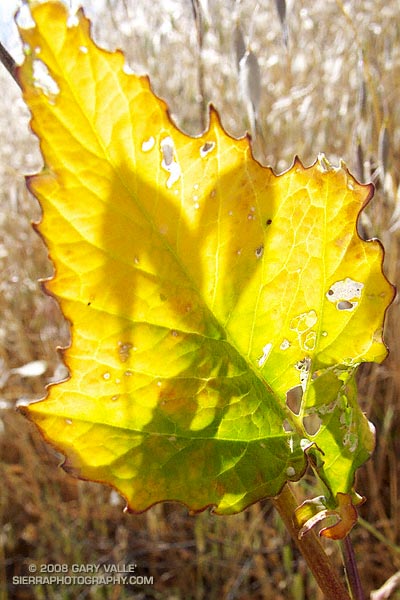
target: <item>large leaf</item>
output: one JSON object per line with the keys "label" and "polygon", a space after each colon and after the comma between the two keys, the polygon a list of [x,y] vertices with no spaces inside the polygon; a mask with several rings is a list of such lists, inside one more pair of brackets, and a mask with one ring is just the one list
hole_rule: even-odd
{"label": "large leaf", "polygon": [[164,103],[154,96],[146,78],[125,74],[123,55],[98,49],[90,39],[89,24],[81,12],[70,22],[63,4],[51,1],[31,9],[36,27],[21,30],[27,56],[19,74],[32,116],[32,129],[39,136],[45,164],[43,172],[30,178],[29,185],[44,210],[39,230],[46,242],[57,274],[45,287],[59,299],[63,312],[71,323],[72,341],[64,356],[72,377],[50,388],[48,398],[25,409],[47,439],[66,455],[65,468],[78,476],[112,484],[125,496],[131,509],[140,511],[161,500],[179,500],[196,511],[211,505],[220,513],[234,513],[263,497],[277,495],[286,480],[299,480],[306,466],[306,447],[332,495],[351,492],[355,470],[369,457],[375,440],[355,398],[354,370],[361,361],[381,361],[387,353],[382,341],[383,314],[394,292],[382,274],[382,250],[378,242],[362,242],[356,232],[357,215],[372,194],[371,187],[357,184],[344,167],[332,168],[323,157],[313,166],[305,169],[297,159],[290,170],[279,177],[253,160],[248,139],[234,140],[225,133],[214,110],[210,111],[208,130],[198,138],[187,137],[172,124]]}

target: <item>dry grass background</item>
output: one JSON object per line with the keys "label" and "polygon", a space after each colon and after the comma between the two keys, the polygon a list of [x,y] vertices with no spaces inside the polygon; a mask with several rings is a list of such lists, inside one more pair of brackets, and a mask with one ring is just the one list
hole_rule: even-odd
{"label": "dry grass background", "polygon": [[[267,500],[234,517],[189,516],[180,505],[160,505],[139,516],[124,515],[119,498],[104,487],[71,479],[58,467],[59,460],[14,408],[17,403],[43,396],[45,383],[63,377],[63,366],[55,349],[68,341],[68,329],[54,301],[43,294],[37,280],[52,273],[44,246],[29,224],[41,215],[37,203],[25,190],[23,176],[41,166],[36,141],[28,129],[28,116],[17,87],[2,67],[0,71],[0,306],[0,599],[157,599],[296,600],[321,598],[304,564]],[[365,236],[379,236],[386,248],[385,271],[394,284],[399,280],[400,194],[400,18],[398,0],[324,0],[288,2],[285,26],[289,30],[287,47],[275,0],[199,1],[194,3],[201,15],[196,24],[191,0],[111,0],[100,2],[82,1],[93,17],[95,38],[106,48],[122,47],[134,72],[149,72],[155,91],[167,100],[180,127],[193,134],[202,130],[205,103],[211,100],[220,111],[225,128],[237,136],[252,127],[256,157],[280,171],[290,165],[296,153],[308,165],[323,151],[333,163],[343,158],[358,179],[376,183],[376,195],[360,221]],[[394,302],[387,316],[386,339],[392,354],[383,365],[364,365],[360,372],[360,402],[377,429],[377,447],[374,456],[358,473],[358,490],[368,498],[352,536],[367,596],[400,569],[399,432],[400,345],[398,301]],[[135,589],[114,587],[30,588],[12,585],[12,574],[26,574],[28,561],[68,563],[138,563],[140,574],[154,575],[154,585]],[[239,70],[236,55],[240,50],[239,28],[248,54]],[[326,549],[340,565],[338,548],[331,544]],[[400,591],[394,589],[390,598],[400,598]],[[304,493],[308,480],[298,491]]]}

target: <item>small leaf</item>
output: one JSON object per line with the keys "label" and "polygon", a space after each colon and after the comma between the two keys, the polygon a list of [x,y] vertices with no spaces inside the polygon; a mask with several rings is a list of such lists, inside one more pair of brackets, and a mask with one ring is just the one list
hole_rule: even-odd
{"label": "small leaf", "polygon": [[337,499],[338,505],[337,514],[339,518],[338,522],[333,525],[324,528],[320,530],[320,535],[327,538],[337,540],[344,539],[349,533],[357,521],[357,511],[352,502],[351,496],[349,494],[337,493]]}
{"label": "small leaf", "polygon": [[[39,137],[45,165],[41,173],[29,178],[29,187],[41,203],[44,218],[38,226],[55,266],[55,277],[46,284],[71,324],[72,345],[64,353],[71,379],[50,387],[48,398],[23,409],[55,447],[66,455],[65,469],[78,476],[110,484],[124,495],[131,510],[141,511],[162,500],[178,500],[196,512],[212,505],[218,513],[235,513],[261,498],[277,495],[287,480],[299,480],[307,466],[304,448],[333,496],[352,491],[355,470],[370,456],[375,438],[357,402],[353,373],[360,362],[382,360],[387,353],[382,340],[382,318],[394,292],[382,274],[382,249],[378,241],[363,242],[355,231],[358,214],[372,194],[372,187],[359,185],[343,166],[332,168],[324,157],[308,169],[298,161],[281,177],[254,161],[247,139],[234,140],[223,131],[216,111],[210,110],[208,131],[194,139],[174,127],[164,103],[152,94],[147,78],[125,74],[123,53],[100,50],[90,39],[89,24],[81,10],[72,22],[60,1],[36,4],[31,11],[36,27],[20,30],[28,54],[18,73],[32,117],[32,129]],[[287,400],[294,388],[300,402],[294,411]],[[37,60],[44,65],[45,82],[36,80]]]}
{"label": "small leaf", "polygon": [[[357,511],[353,502],[353,497],[349,494],[338,493],[336,496],[336,504],[335,508],[326,508],[326,500],[322,496],[309,500],[304,501],[296,510],[294,517],[296,523],[299,528],[299,540],[313,528],[318,524],[334,517],[336,521],[333,525],[327,526],[319,530],[319,535],[328,538],[337,540],[346,538],[357,521]],[[358,504],[362,503],[366,499],[355,496]]]}

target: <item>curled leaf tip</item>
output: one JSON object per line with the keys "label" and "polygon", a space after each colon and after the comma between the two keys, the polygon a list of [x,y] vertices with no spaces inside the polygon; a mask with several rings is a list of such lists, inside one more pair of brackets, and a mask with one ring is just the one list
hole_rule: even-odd
{"label": "curled leaf tip", "polygon": [[[322,496],[309,500],[304,501],[295,511],[295,521],[299,529],[298,534],[299,540],[316,526],[327,521],[334,519],[335,523],[322,528],[318,531],[320,536],[335,540],[344,539],[350,532],[356,523],[358,518],[357,510],[353,502],[352,495],[338,492],[336,496],[336,506],[333,508],[328,508],[325,498]],[[358,497],[357,502],[362,502],[364,498]]]}

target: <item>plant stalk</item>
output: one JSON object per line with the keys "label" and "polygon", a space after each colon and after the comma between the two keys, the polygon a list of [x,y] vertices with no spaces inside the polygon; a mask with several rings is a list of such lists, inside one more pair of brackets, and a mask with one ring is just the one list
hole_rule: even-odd
{"label": "plant stalk", "polygon": [[16,71],[17,73],[17,64],[4,46],[0,41],[0,61],[7,70],[11,75],[17,84],[20,86],[20,84],[17,78]]}
{"label": "plant stalk", "polygon": [[362,586],[358,571],[357,566],[354,550],[349,535],[342,542],[344,562],[348,581],[352,594],[354,600],[365,600],[365,597]]}
{"label": "plant stalk", "polygon": [[204,23],[202,9],[199,0],[191,0],[196,29],[198,49],[197,64],[198,93],[199,119],[202,133],[207,129],[207,122],[206,118],[207,108],[205,88],[204,68],[203,57],[203,45]]}
{"label": "plant stalk", "polygon": [[294,523],[293,516],[298,503],[292,490],[287,483],[279,495],[272,500],[275,507],[278,511],[286,527],[306,561],[318,584],[325,596],[326,600],[351,600],[349,593],[340,578],[328,556],[327,556],[319,539],[316,533],[312,530],[308,531],[300,540],[298,536],[298,529]]}

